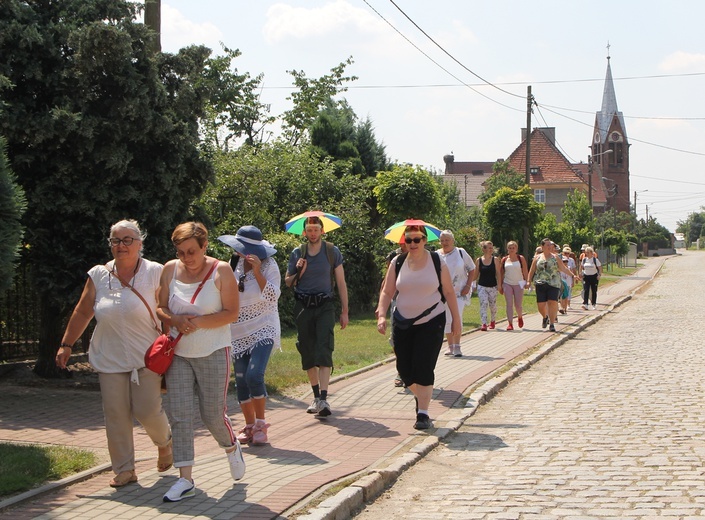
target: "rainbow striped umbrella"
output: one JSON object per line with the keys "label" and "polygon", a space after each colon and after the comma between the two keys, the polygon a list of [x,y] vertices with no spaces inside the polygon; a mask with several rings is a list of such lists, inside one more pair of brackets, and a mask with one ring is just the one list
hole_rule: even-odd
{"label": "rainbow striped umbrella", "polygon": [[308,211],[291,218],[285,225],[285,231],[298,235],[302,235],[304,231],[306,221],[308,217],[316,217],[320,218],[323,224],[323,228],[326,233],[341,227],[342,223],[341,218],[332,214],[319,211]]}
{"label": "rainbow striped umbrella", "polygon": [[424,226],[427,234],[428,241],[440,240],[441,231],[437,227],[422,220],[416,219],[408,219],[397,223],[388,228],[385,232],[385,238],[395,243],[401,243],[404,239],[406,230],[408,226]]}

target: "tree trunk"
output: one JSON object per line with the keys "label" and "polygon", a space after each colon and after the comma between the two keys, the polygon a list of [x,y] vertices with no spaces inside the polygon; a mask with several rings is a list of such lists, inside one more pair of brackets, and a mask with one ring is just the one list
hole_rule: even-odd
{"label": "tree trunk", "polygon": [[34,368],[34,372],[41,377],[46,378],[66,377],[66,371],[58,368],[55,362],[55,358],[62,336],[62,314],[59,310],[55,308],[44,299],[40,304],[39,352],[37,361]]}
{"label": "tree trunk", "polygon": [[153,31],[153,36],[149,42],[149,47],[153,54],[161,53],[161,0],[145,0],[145,6],[144,17],[145,25]]}

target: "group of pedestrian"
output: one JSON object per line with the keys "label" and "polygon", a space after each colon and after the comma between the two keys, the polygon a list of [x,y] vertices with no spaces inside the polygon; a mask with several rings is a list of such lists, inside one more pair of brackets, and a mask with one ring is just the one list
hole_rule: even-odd
{"label": "group of pedestrian", "polygon": [[[232,477],[236,482],[244,477],[246,467],[240,443],[263,444],[267,442],[264,373],[272,349],[280,346],[280,329],[277,303],[280,293],[280,273],[272,256],[276,251],[255,226],[242,226],[234,236],[221,237],[234,249],[234,266],[207,255],[208,231],[202,223],[188,222],[176,226],[171,237],[177,258],[162,265],[142,257],[145,235],[135,220],[121,220],[111,227],[108,242],[113,258],[108,264],[91,267],[80,299],[68,323],[56,357],[57,366],[65,368],[75,343],[95,316],[96,324],[88,350],[90,363],[99,375],[109,452],[114,473],[110,486],[118,488],[137,481],[133,435],[133,419],[138,420],[158,449],[157,470],[162,473],[173,466],[179,469],[179,478],[163,496],[165,503],[178,501],[196,494],[192,471],[194,463],[194,426],[196,397],[201,418],[226,455]],[[162,395],[162,377],[145,367],[144,353],[164,328],[179,339],[171,365],[165,375],[167,392]],[[227,412],[226,397],[233,365],[235,369],[237,395],[245,420],[245,427],[236,434]]]}
{"label": "group of pedestrian", "polygon": [[[162,499],[170,503],[195,495],[193,475],[195,402],[205,426],[226,454],[233,480],[243,479],[246,467],[240,444],[267,445],[265,370],[273,350],[281,348],[281,334],[277,303],[281,293],[281,276],[274,257],[276,250],[255,226],[243,226],[234,234],[217,238],[234,250],[230,264],[207,255],[209,232],[199,221],[178,224],[171,236],[177,258],[162,265],[142,257],[145,235],[135,220],[121,220],[112,226],[107,240],[113,259],[90,269],[82,294],[70,318],[56,356],[57,366],[65,368],[74,345],[95,316],[96,324],[89,348],[89,361],[99,376],[109,453],[115,475],[109,485],[118,488],[137,481],[132,422],[138,420],[158,450],[157,470],[162,473],[173,466],[179,470],[179,477]],[[429,411],[435,377],[435,368],[445,334],[450,356],[461,357],[462,312],[477,287],[483,331],[496,328],[497,294],[505,295],[509,332],[516,314],[519,328],[524,327],[522,301],[525,287],[533,282],[544,327],[554,331],[559,299],[565,285],[577,279],[576,264],[585,287],[583,308],[588,309],[588,291],[594,308],[601,266],[592,249],[586,246],[577,265],[565,246],[560,256],[550,239],[544,239],[529,269],[514,240],[507,243],[507,256],[496,258],[492,241],[481,242],[482,255],[474,260],[464,249],[457,247],[451,230],[441,232],[439,252],[427,251],[428,234],[424,225],[407,225],[400,248],[389,256],[376,311],[378,332],[387,333],[387,310],[392,305],[391,334],[399,380],[415,397],[415,429],[423,430],[432,427]],[[306,412],[324,420],[333,413],[327,397],[333,363],[335,317],[334,290],[337,285],[341,306],[339,321],[342,330],[348,325],[348,297],[341,251],[323,239],[323,221],[318,217],[306,217],[303,233],[307,241],[291,252],[284,280],[294,291],[297,347],[314,396]],[[164,377],[167,391],[163,392],[162,377],[145,367],[144,353],[164,329],[179,339],[172,362]],[[226,395],[233,367],[244,426],[236,432],[227,413]]]}

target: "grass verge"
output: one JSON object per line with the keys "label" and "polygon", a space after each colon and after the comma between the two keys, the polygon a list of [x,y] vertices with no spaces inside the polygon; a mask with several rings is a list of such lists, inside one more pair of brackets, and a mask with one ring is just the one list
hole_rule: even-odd
{"label": "grass verge", "polygon": [[38,486],[48,481],[57,480],[88,469],[96,465],[96,457],[94,453],[80,449],[58,446],[20,445],[4,443],[0,443],[0,498],[23,492]]}

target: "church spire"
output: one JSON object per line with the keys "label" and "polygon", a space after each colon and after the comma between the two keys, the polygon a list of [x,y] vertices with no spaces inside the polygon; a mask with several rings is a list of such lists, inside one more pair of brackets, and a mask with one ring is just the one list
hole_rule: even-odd
{"label": "church spire", "polygon": [[608,43],[607,69],[604,86],[601,110],[597,114],[597,121],[601,142],[605,142],[607,138],[607,134],[610,128],[613,118],[617,116],[624,130],[625,127],[622,113],[618,109],[611,68],[610,64],[609,47]]}

